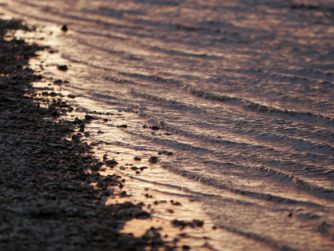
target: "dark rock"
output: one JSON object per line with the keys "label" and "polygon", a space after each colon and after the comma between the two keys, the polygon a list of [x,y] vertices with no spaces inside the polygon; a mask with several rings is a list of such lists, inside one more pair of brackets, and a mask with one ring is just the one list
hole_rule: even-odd
{"label": "dark rock", "polygon": [[85,116],[85,120],[90,121],[94,119],[94,117],[90,115],[86,114]]}
{"label": "dark rock", "polygon": [[55,80],[54,83],[54,84],[59,85],[60,85],[64,82],[62,80],[58,79],[59,80]]}
{"label": "dark rock", "polygon": [[171,200],[170,203],[175,206],[181,206],[181,203],[173,200]]}
{"label": "dark rock", "polygon": [[112,168],[118,165],[118,162],[113,159],[114,160],[106,160],[105,163],[107,166]]}
{"label": "dark rock", "polygon": [[66,65],[59,65],[57,66],[58,70],[63,71],[68,71],[68,66]]}
{"label": "dark rock", "polygon": [[168,151],[163,150],[158,152],[159,155],[163,155],[172,156],[173,154],[173,152],[170,152]]}
{"label": "dark rock", "polygon": [[150,128],[153,130],[160,130],[160,127],[156,126],[151,126]]}
{"label": "dark rock", "polygon": [[61,28],[61,31],[66,32],[68,31],[68,26],[67,25],[63,25]]}
{"label": "dark rock", "polygon": [[188,245],[183,245],[182,247],[182,251],[183,250],[185,251],[190,250],[190,246]]}
{"label": "dark rock", "polygon": [[149,163],[154,164],[158,163],[159,159],[159,158],[155,156],[151,156],[149,159]]}
{"label": "dark rock", "polygon": [[75,95],[71,94],[70,95],[69,93],[68,98],[75,99],[77,97]]}
{"label": "dark rock", "polygon": [[186,227],[195,228],[203,227],[204,223],[203,221],[194,219],[195,220],[190,221],[186,221],[174,219],[171,223],[172,223],[172,225],[176,227],[180,227],[182,229]]}

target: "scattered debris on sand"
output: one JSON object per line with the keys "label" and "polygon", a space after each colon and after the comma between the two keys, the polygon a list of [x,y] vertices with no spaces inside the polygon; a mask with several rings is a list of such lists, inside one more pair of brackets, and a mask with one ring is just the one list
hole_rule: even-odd
{"label": "scattered debris on sand", "polygon": [[[36,75],[29,67],[28,61],[36,56],[36,52],[49,49],[36,45],[30,45],[20,39],[4,37],[9,30],[30,30],[17,20],[7,21],[1,20],[0,25],[0,166],[1,170],[0,183],[0,221],[1,233],[0,250],[148,250],[170,250],[174,249],[163,242],[158,229],[148,229],[144,236],[138,238],[120,231],[126,222],[132,219],[150,218],[150,214],[143,209],[143,204],[127,202],[105,205],[107,198],[123,187],[124,180],[118,175],[101,176],[98,171],[104,165],[90,154],[91,146],[81,141],[82,133],[75,133],[79,129],[84,130],[86,124],[94,118],[88,115],[83,119],[76,118],[72,121],[64,120],[61,116],[73,110],[56,92],[48,92],[38,97],[31,83],[41,80],[42,76]],[[58,70],[65,71],[69,68],[65,65],[59,65]],[[118,163],[114,160],[108,160],[106,164],[113,166]],[[63,80],[56,80],[55,84],[62,84]],[[127,192],[120,192],[124,197]],[[68,30],[65,25],[62,30]]]}
{"label": "scattered debris on sand", "polygon": [[61,28],[61,31],[66,32],[68,31],[68,26],[67,25],[63,25]]}

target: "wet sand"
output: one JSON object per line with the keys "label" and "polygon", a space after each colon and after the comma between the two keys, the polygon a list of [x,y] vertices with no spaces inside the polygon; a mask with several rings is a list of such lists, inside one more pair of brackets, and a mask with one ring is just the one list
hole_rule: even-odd
{"label": "wet sand", "polygon": [[[104,164],[97,173],[103,177],[116,174],[125,179],[125,186],[104,200],[104,206],[122,203],[129,201],[133,204],[144,202],[142,209],[151,214],[149,219],[131,219],[119,229],[121,234],[131,233],[139,239],[150,226],[163,229],[159,232],[166,243],[172,244],[175,238],[180,239],[178,246],[191,245],[192,249],[241,250],[332,250],[334,229],[333,178],[334,126],[333,10],[333,2],[328,0],[271,0],[237,1],[199,0],[126,0],[122,1],[86,0],[0,0],[1,11],[12,17],[24,18],[30,24],[36,24],[37,32],[22,34],[27,42],[53,46],[50,53],[42,53],[29,62],[32,70],[44,78],[33,82],[36,98],[50,100],[60,98],[74,109],[61,116],[64,121],[85,120],[86,115],[94,117],[76,129],[74,138],[91,147],[91,157]],[[49,105],[40,103],[43,108]]]}
{"label": "wet sand", "polygon": [[[53,87],[34,88],[31,83],[41,81],[44,77],[30,69],[29,61],[40,53],[55,53],[51,48],[28,44],[23,40],[13,37],[16,31],[33,32],[32,28],[27,27],[17,20],[0,20],[0,151],[1,155],[0,164],[1,169],[0,186],[0,250],[114,250],[172,250],[177,248],[187,250],[188,246],[178,245],[178,240],[165,242],[161,236],[159,228],[141,226],[143,233],[136,237],[130,233],[121,233],[122,229],[126,223],[134,219],[149,219],[151,215],[144,207],[144,202],[133,203],[124,200],[117,202],[116,198],[123,198],[127,196],[123,189],[125,180],[119,174],[100,175],[99,171],[119,164],[106,156],[102,162],[92,156],[92,146],[82,141],[85,126],[91,123],[95,118],[87,113],[81,118],[68,119],[68,114],[73,112],[73,107],[62,98],[62,94],[54,91]],[[173,224],[183,228],[189,226],[195,228],[204,224],[199,221],[187,223],[180,221]],[[114,198],[111,203],[105,204],[109,198]],[[62,65],[58,70],[67,71]],[[53,81],[59,84],[61,80]]]}

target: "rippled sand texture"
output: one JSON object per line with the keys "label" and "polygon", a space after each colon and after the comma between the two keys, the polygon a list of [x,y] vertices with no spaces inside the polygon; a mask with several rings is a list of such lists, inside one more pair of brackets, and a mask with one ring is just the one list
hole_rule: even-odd
{"label": "rippled sand texture", "polygon": [[[334,250],[334,23],[334,1],[242,0],[236,1],[208,0],[114,0],[59,0],[55,1],[45,0],[4,0],[1,9],[26,18],[59,25],[66,22],[71,30],[66,35],[61,49],[63,58],[73,63],[68,75],[71,83],[67,88],[76,94],[87,99],[94,100],[96,106],[105,111],[116,110],[121,113],[128,127],[121,139],[103,138],[112,144],[146,152],[163,149],[174,152],[173,156],[163,164],[164,168],[209,187],[207,191],[193,191],[208,213],[220,228],[245,239],[245,243],[227,241],[225,248],[251,250],[247,241],[251,240],[261,249]],[[159,126],[161,130],[156,133],[142,127],[146,124]]]}

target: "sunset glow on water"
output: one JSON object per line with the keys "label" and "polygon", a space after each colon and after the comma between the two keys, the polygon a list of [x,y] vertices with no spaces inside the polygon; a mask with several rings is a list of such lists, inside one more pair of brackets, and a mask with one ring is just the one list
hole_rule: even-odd
{"label": "sunset glow on water", "polygon": [[[60,87],[62,91],[76,95],[77,106],[102,115],[106,122],[91,123],[92,142],[98,142],[95,152],[112,154],[125,168],[117,171],[127,176],[135,198],[144,195],[147,187],[158,198],[171,196],[187,202],[194,201],[194,218],[203,217],[211,228],[218,228],[212,234],[212,245],[219,250],[333,250],[334,244],[334,7],[333,1],[313,1],[241,0],[235,1],[203,0],[128,0],[122,1],[90,0],[39,0],[0,0],[1,10],[7,14],[22,17],[52,33],[50,41],[42,41],[51,44],[60,52],[60,60],[70,66],[65,76],[69,81]],[[155,214],[159,218],[171,220],[164,207]],[[139,167],[148,166],[147,170],[136,176],[131,165]],[[49,56],[44,59],[52,70],[54,57]],[[191,204],[178,213],[191,215]],[[70,28],[65,34],[58,29],[64,23]],[[155,165],[149,162],[150,155],[160,159]],[[63,74],[55,69],[48,72],[49,76]],[[141,162],[134,161],[133,156],[140,156]]]}

